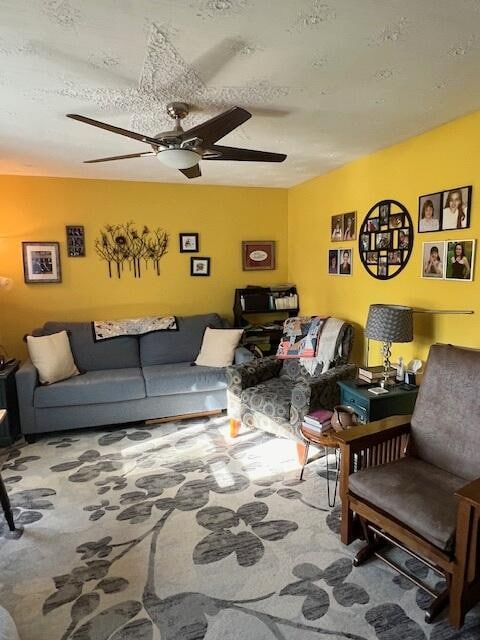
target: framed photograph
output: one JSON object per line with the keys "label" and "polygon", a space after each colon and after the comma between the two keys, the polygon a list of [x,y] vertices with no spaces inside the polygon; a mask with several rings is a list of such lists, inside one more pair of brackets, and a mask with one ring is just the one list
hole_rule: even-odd
{"label": "framed photograph", "polygon": [[470,225],[470,214],[472,190],[472,186],[467,186],[442,191],[442,206],[441,229],[446,230],[468,228]]}
{"label": "framed photograph", "polygon": [[379,255],[377,251],[368,251],[366,254],[366,260],[367,264],[374,265],[378,264],[378,261]]}
{"label": "framed photograph", "polygon": [[401,265],[402,263],[402,254],[401,250],[393,250],[388,252],[388,264],[391,265]]}
{"label": "framed photograph", "polygon": [[356,212],[351,212],[343,214],[343,240],[345,241],[356,240]]}
{"label": "framed photograph", "polygon": [[361,250],[366,252],[370,250],[370,235],[368,234],[361,234],[360,238],[360,242]]}
{"label": "framed photograph", "polygon": [[423,242],[421,277],[425,278],[434,279],[444,279],[446,263],[445,259],[446,243],[444,242]]}
{"label": "framed photograph", "polygon": [[379,231],[380,225],[379,219],[378,217],[376,218],[372,218],[367,221],[367,231],[370,233]]}
{"label": "framed photograph", "polygon": [[243,270],[271,270],[275,269],[275,241],[242,241],[242,266]]}
{"label": "framed photograph", "polygon": [[343,214],[339,215],[335,215],[331,217],[331,241],[335,242],[343,240],[343,233],[344,231],[343,226],[344,218]]}
{"label": "framed photograph", "polygon": [[66,225],[67,249],[67,253],[68,257],[85,257],[85,241],[84,226],[80,225]]}
{"label": "framed photograph", "polygon": [[338,275],[352,275],[352,254],[353,252],[351,248],[345,248],[343,249],[339,249],[338,253],[339,255],[339,264]]}
{"label": "framed photograph", "polygon": [[181,253],[194,253],[199,251],[199,233],[179,233],[179,248]]}
{"label": "framed photograph", "polygon": [[396,213],[390,215],[388,223],[389,225],[389,229],[399,229],[404,226],[404,217],[402,213]]}
{"label": "framed photograph", "polygon": [[378,277],[381,278],[387,278],[388,274],[388,260],[387,256],[380,256],[378,260]]}
{"label": "framed photograph", "polygon": [[442,209],[442,195],[441,191],[436,193],[428,194],[419,197],[418,230],[419,233],[435,232],[442,230],[440,226]]}
{"label": "framed photograph", "polygon": [[473,277],[475,250],[475,240],[452,240],[447,241],[445,278],[448,280],[455,280],[472,281]]}
{"label": "framed photograph", "polygon": [[400,229],[398,233],[398,248],[401,249],[409,249],[410,247],[410,231],[409,227],[404,229]]}
{"label": "framed photograph", "polygon": [[390,202],[386,202],[379,205],[379,223],[382,227],[384,225],[388,225],[390,212]]}
{"label": "framed photograph", "polygon": [[190,276],[210,276],[210,257],[191,257],[190,260]]}
{"label": "framed photograph", "polygon": [[59,242],[22,242],[23,261],[24,269],[24,281],[29,284],[34,283],[59,283],[62,281],[61,276],[61,272],[59,246]]}
{"label": "framed photograph", "polygon": [[338,250],[329,250],[328,253],[328,273],[332,275],[338,275]]}
{"label": "framed photograph", "polygon": [[391,244],[391,232],[381,232],[376,234],[375,243],[375,248],[378,250],[386,249],[390,248]]}

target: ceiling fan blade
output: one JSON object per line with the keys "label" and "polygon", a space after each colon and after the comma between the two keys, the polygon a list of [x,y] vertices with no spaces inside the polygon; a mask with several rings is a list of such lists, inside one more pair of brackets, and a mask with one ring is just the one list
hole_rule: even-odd
{"label": "ceiling fan blade", "polygon": [[109,157],[95,159],[84,161],[84,163],[95,163],[111,161],[126,159],[155,155],[156,154],[152,151],[148,152],[139,153]]}
{"label": "ceiling fan blade", "polygon": [[284,154],[255,150],[217,145],[210,145],[203,155],[203,160],[221,160],[244,161],[269,162],[282,162],[288,157]]}
{"label": "ceiling fan blade", "polygon": [[157,139],[138,133],[112,125],[105,123],[83,116],[76,114],[67,114],[67,117],[93,126],[112,132],[149,144],[151,144],[159,146],[159,142]]}
{"label": "ceiling fan blade", "polygon": [[214,143],[245,122],[251,117],[251,113],[240,107],[232,107],[232,108],[186,131],[180,136],[183,141],[195,138],[201,138],[205,147]]}
{"label": "ceiling fan blade", "polygon": [[180,169],[179,171],[183,174],[188,178],[190,179],[202,176],[201,171],[199,166],[198,164],[188,169]]}

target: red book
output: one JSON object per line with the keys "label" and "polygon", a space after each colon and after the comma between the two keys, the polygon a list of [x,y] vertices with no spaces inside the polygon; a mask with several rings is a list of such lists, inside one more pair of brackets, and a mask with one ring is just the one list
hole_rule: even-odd
{"label": "red book", "polygon": [[325,409],[319,409],[314,411],[307,415],[306,415],[304,419],[306,423],[322,425],[322,424],[329,423],[333,414],[334,413],[330,411]]}

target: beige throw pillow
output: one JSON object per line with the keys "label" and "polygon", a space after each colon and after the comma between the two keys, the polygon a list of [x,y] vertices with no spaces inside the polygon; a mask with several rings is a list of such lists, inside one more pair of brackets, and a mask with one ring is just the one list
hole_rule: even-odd
{"label": "beige throw pillow", "polygon": [[66,330],[50,335],[35,337],[31,336],[27,336],[27,345],[30,358],[37,370],[39,375],[39,379],[42,384],[51,384],[80,374],[75,364],[72,353],[68,336]]}
{"label": "beige throw pillow", "polygon": [[208,327],[205,331],[200,352],[195,362],[198,365],[214,367],[224,367],[232,364],[234,357],[234,353],[242,335],[244,329],[212,329]]}

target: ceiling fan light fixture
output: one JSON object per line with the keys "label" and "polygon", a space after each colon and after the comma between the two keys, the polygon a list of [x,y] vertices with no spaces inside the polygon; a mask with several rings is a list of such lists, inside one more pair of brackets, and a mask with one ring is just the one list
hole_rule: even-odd
{"label": "ceiling fan light fixture", "polygon": [[170,148],[158,152],[157,157],[163,164],[172,168],[181,169],[186,169],[191,168],[197,165],[201,159],[201,155],[189,149]]}

